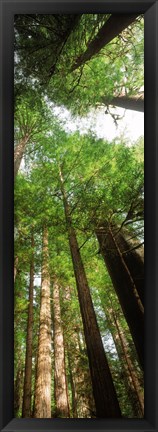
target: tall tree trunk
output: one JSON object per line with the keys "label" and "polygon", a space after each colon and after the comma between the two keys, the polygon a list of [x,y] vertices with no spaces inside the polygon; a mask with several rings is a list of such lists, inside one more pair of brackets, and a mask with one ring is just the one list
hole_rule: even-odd
{"label": "tall tree trunk", "polygon": [[86,51],[78,58],[73,66],[72,65],[71,71],[73,71],[85,63],[89,60],[95,55],[106,45],[111,41],[117,36],[126,28],[137,18],[138,14],[129,14],[131,15],[123,14],[114,14],[110,16],[110,17],[106,22],[101,28],[95,38],[90,42]]}
{"label": "tall tree trunk", "polygon": [[[105,313],[105,319],[108,325],[108,330],[109,328],[113,339],[119,360],[123,374],[123,383],[127,394],[128,400],[127,404],[128,402],[132,409],[132,415],[137,418],[143,414],[142,408],[139,403],[139,396],[143,399],[141,391],[141,386],[139,382],[139,378],[135,372],[134,372],[138,385],[136,389],[133,384],[131,375],[131,371],[134,371],[134,367],[129,350],[128,343],[122,329],[119,333],[115,320],[116,316],[114,307],[109,294],[108,302],[105,307],[105,302],[103,302],[101,297],[101,301],[102,307]],[[129,357],[129,364],[131,364],[131,368],[128,367],[127,357]],[[124,340],[124,344],[122,343],[121,334],[123,334]],[[126,349],[123,348],[125,343]],[[110,308],[108,306],[110,300]],[[117,311],[117,306],[115,306],[115,307]],[[120,375],[118,379],[120,380]],[[138,395],[137,393],[138,390]]]}
{"label": "tall tree trunk", "polygon": [[[133,397],[133,388],[131,384],[131,378],[129,374],[128,368],[124,355],[122,351],[121,343],[119,339],[118,333],[115,331],[110,329],[115,345],[115,346],[120,363],[123,374],[123,383],[125,387],[125,390],[127,394],[128,399],[128,403],[129,403],[132,410],[132,416],[134,417],[138,417],[138,412],[135,399]],[[112,325],[112,324],[109,319],[110,325]],[[120,374],[118,379],[120,380]],[[121,373],[121,377],[122,379],[122,375]]]}
{"label": "tall tree trunk", "polygon": [[[82,319],[79,315],[79,317],[72,317],[67,327],[67,318],[66,320],[64,330],[69,372],[69,380],[71,388],[72,400],[72,416],[75,418],[89,418],[95,411],[95,405],[93,397],[92,385],[88,362],[86,351],[85,339],[82,327]],[[65,311],[67,310],[68,316],[71,309],[71,290],[68,285],[63,291],[61,291],[64,303]]]}
{"label": "tall tree trunk", "polygon": [[[83,389],[81,393],[82,399],[82,412],[84,419],[85,417],[89,418],[96,417],[95,404],[92,391],[91,390],[92,386],[91,382],[91,378],[89,368],[84,368],[84,363],[81,362],[82,374],[81,372],[82,383],[82,387]],[[80,352],[81,358],[82,359],[83,354],[84,353]]]}
{"label": "tall tree trunk", "polygon": [[61,323],[61,319],[60,296],[60,289],[57,281],[54,281],[53,288],[53,305],[54,327],[54,360],[55,364],[54,377],[55,392],[56,414],[57,417],[63,417],[67,418],[70,417],[69,409],[68,396],[66,377],[65,357],[64,342],[63,331]]}
{"label": "tall tree trunk", "polygon": [[73,373],[73,368],[71,360],[71,356],[68,351],[67,354],[68,361],[69,375],[69,379],[71,388],[72,400],[72,417],[74,418],[78,418],[77,403],[77,395],[75,385],[75,377]]}
{"label": "tall tree trunk", "polygon": [[[143,250],[140,251],[142,251],[142,255],[139,252],[140,248],[138,251],[134,249],[134,245],[135,247],[139,243],[132,239],[128,241],[127,234],[129,238],[129,233],[127,232],[122,231],[117,234],[116,235],[116,240],[121,252],[125,262],[132,276],[141,301],[144,306],[144,269]],[[116,226],[116,231],[117,233],[118,229]]]}
{"label": "tall tree trunk", "polygon": [[125,109],[138,111],[140,112],[144,112],[144,98],[143,96],[138,94],[139,95],[129,96],[120,96],[114,97],[109,101],[107,101],[106,97],[104,97],[102,98],[102,102],[107,106],[111,105],[121,107]]}
{"label": "tall tree trunk", "polygon": [[134,281],[124,260],[118,246],[113,234],[111,228],[107,223],[96,229],[96,235],[98,239],[100,247],[100,250],[103,256],[104,260],[118,297],[121,306],[125,317],[129,326],[134,343],[139,357],[140,363],[143,368],[144,362],[144,320],[143,307],[136,288]]}
{"label": "tall tree trunk", "polygon": [[35,360],[34,373],[34,383],[33,398],[33,402],[31,417],[34,418],[35,416],[35,390],[37,378],[37,363],[38,351],[36,350]]}
{"label": "tall tree trunk", "polygon": [[72,393],[72,409],[73,417],[80,418],[90,418],[94,415],[95,411],[95,405],[93,395],[91,378],[89,368],[86,362],[86,351],[81,349],[78,343],[78,338],[77,333],[75,330],[72,334],[72,342],[67,341],[67,351],[69,370],[70,381]]}
{"label": "tall tree trunk", "polygon": [[108,418],[106,417],[117,418],[121,417],[121,414],[110,370],[107,362],[101,337],[97,322],[88,284],[82,261],[79,249],[75,232],[72,223],[67,199],[61,169],[60,170],[60,174],[61,190],[63,198],[66,222],[68,231],[69,242],[72,259],[76,281],[81,312],[87,349],[94,397],[96,408],[96,413],[97,417]]}
{"label": "tall tree trunk", "polygon": [[42,269],[41,299],[40,314],[40,323],[39,336],[38,349],[37,372],[37,377],[35,389],[35,410],[34,414],[35,418],[51,418],[51,326],[50,303],[50,278],[49,271],[48,238],[48,231],[46,226],[44,226],[43,231],[43,246]]}
{"label": "tall tree trunk", "polygon": [[14,152],[14,177],[15,179],[18,173],[23,156],[25,151],[26,145],[28,142],[30,138],[29,134],[26,134],[25,137],[22,138],[16,146]]}
{"label": "tall tree trunk", "polygon": [[144,414],[144,405],[143,396],[140,387],[139,381],[133,366],[128,350],[128,345],[125,336],[118,320],[113,310],[111,312],[112,316],[112,320],[115,324],[118,335],[120,342],[125,362],[126,365],[128,369],[128,375],[130,378],[130,384],[132,384],[133,391],[135,394],[135,408],[139,409],[139,413],[140,413],[142,417]]}
{"label": "tall tree trunk", "polygon": [[28,316],[27,329],[26,351],[25,368],[24,389],[23,398],[23,402],[22,417],[26,418],[31,417],[31,404],[32,382],[32,351],[33,329],[33,299],[34,277],[34,236],[32,232],[31,242],[32,254],[32,255],[30,267],[30,275],[29,296]]}
{"label": "tall tree trunk", "polygon": [[23,366],[21,363],[21,357],[18,363],[17,373],[16,374],[16,378],[14,386],[14,416],[17,417],[19,416],[22,406],[22,401],[23,383]]}

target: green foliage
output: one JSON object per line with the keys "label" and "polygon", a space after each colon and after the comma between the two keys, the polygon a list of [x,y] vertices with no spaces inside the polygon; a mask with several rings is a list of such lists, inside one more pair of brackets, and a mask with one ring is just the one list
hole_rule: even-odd
{"label": "green foliage", "polygon": [[[112,289],[109,277],[99,254],[98,245],[94,232],[97,224],[111,218],[120,225],[128,214],[131,204],[143,198],[140,189],[143,184],[143,168],[141,144],[139,142],[132,147],[128,147],[125,143],[109,142],[89,136],[81,136],[77,133],[69,136],[60,127],[59,131],[56,126],[51,137],[47,137],[32,159],[32,168],[28,175],[18,175],[15,187],[15,223],[17,227],[17,237],[15,241],[15,252],[18,256],[20,261],[19,266],[23,266],[21,275],[27,274],[20,283],[22,290],[22,296],[17,303],[17,309],[24,313],[19,325],[16,317],[17,346],[21,345],[25,339],[27,310],[28,304],[26,286],[28,275],[31,252],[30,244],[31,228],[36,234],[36,272],[40,271],[41,259],[41,231],[44,222],[49,228],[49,265],[51,278],[56,277],[61,287],[62,326],[63,325],[65,345],[70,354],[73,348],[75,354],[70,360],[75,363],[77,357],[82,364],[82,373],[84,369],[83,359],[87,359],[86,351],[82,359],[83,342],[84,338],[75,283],[71,258],[68,243],[63,206],[60,189],[59,172],[59,167],[62,163],[63,174],[74,227],[77,229],[79,245],[87,276],[100,330],[108,357],[122,410],[125,416],[131,416],[130,401],[125,411],[125,402],[128,398],[124,384],[120,384],[120,377],[123,372],[117,356],[111,330],[109,330],[108,311],[112,301],[113,309],[119,311],[122,327],[126,335],[135,365],[140,373],[132,340],[117,299]],[[74,330],[78,338],[81,339],[81,353],[76,343],[71,346],[71,338],[74,339]],[[82,379],[79,387],[83,387]],[[35,299],[35,310],[37,301]],[[17,289],[15,295],[17,299]],[[111,341],[109,346],[109,337]]]}
{"label": "green foliage", "polygon": [[[95,412],[84,333],[76,287],[65,219],[59,172],[62,166],[63,179],[73,226],[76,232],[80,250],[95,310],[100,331],[115,385],[123,416],[133,417],[132,405],[129,399],[123,366],[114,341],[116,331],[115,324],[110,321],[110,308],[115,312],[127,341],[129,353],[142,386],[142,374],[138,364],[132,339],[110,279],[100,254],[98,242],[94,230],[105,221],[114,222],[120,230],[124,229],[140,240],[143,236],[143,184],[144,180],[143,163],[143,139],[131,144],[122,137],[112,142],[97,138],[94,134],[66,133],[64,127],[54,115],[50,101],[71,108],[71,113],[79,113],[86,114],[90,107],[101,106],[104,97],[109,102],[114,95],[118,95],[125,91],[129,96],[138,92],[143,83],[143,20],[139,18],[129,28],[102,49],[100,53],[80,68],[71,73],[71,68],[77,59],[85,50],[109,16],[104,14],[62,15],[16,15],[15,23],[15,143],[29,135],[29,139],[24,159],[24,168],[18,173],[15,183],[14,217],[15,225],[15,258],[18,257],[17,272],[15,284],[15,379],[18,371],[18,357],[24,372],[25,360],[30,264],[32,256],[31,237],[33,230],[35,243],[34,252],[35,273],[34,278],[33,364],[32,385],[32,397],[35,390],[39,321],[42,254],[42,229],[44,224],[48,226],[49,242],[49,268],[53,290],[54,277],[60,285],[61,321],[64,334],[66,369],[71,416],[74,416],[72,385],[73,379],[77,389],[77,417],[95,417]],[[55,416],[55,403],[52,396],[52,416]],[[52,394],[54,390],[53,372],[52,374]],[[52,347],[52,360],[54,360],[54,352]],[[21,417],[21,407],[17,415]],[[87,403],[91,408],[88,412]]]}
{"label": "green foliage", "polygon": [[15,70],[22,72],[17,79],[17,83],[28,82],[31,78],[34,89],[39,81],[39,90],[47,94],[54,103],[65,105],[75,112],[85,114],[89,108],[103,103],[103,98],[109,101],[114,96],[121,94],[126,88],[126,94],[130,95],[137,94],[143,83],[143,54],[144,46],[143,19],[139,18],[120,35],[102,49],[100,53],[80,68],[71,73],[71,68],[76,60],[86,49],[91,40],[95,37],[100,27],[105,23],[109,16],[100,14],[83,14],[77,18],[73,15],[29,15],[17,16],[15,20],[15,45],[16,55],[15,60],[16,66]]}

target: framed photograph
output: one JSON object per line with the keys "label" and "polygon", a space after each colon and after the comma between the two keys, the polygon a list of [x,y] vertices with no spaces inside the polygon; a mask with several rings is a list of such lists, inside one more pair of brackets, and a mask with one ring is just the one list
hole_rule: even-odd
{"label": "framed photograph", "polygon": [[0,222],[1,226],[0,249],[1,300],[0,327],[1,341],[0,430],[4,432],[71,431],[136,431],[156,432],[158,427],[157,400],[158,383],[157,366],[157,318],[158,309],[156,288],[157,282],[157,179],[158,165],[156,148],[158,103],[157,65],[158,37],[158,0],[63,1],[1,0],[0,8],[1,16],[1,139]]}

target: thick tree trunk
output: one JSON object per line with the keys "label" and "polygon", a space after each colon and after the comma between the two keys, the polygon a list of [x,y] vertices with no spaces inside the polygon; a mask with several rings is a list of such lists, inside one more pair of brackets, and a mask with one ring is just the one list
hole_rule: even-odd
{"label": "thick tree trunk", "polygon": [[144,405],[143,396],[140,387],[139,381],[133,366],[128,350],[128,345],[125,336],[118,320],[116,316],[115,315],[114,311],[112,311],[112,317],[113,321],[115,324],[118,335],[120,342],[125,362],[126,366],[127,366],[126,369],[128,373],[129,378],[130,388],[132,385],[132,389],[135,395],[134,407],[133,408],[138,410],[141,416],[145,415],[144,414]]}
{"label": "thick tree trunk", "polygon": [[33,298],[34,276],[34,237],[32,233],[31,243],[32,253],[32,257],[30,267],[30,275],[29,296],[28,316],[27,329],[26,354],[25,365],[24,391],[23,398],[23,402],[22,417],[27,418],[31,417],[31,409],[32,377],[32,351],[33,329]]}
{"label": "thick tree trunk", "polygon": [[61,169],[60,171],[61,190],[62,194],[65,212],[65,216],[67,225],[70,248],[74,270],[78,293],[80,307],[83,323],[85,337],[90,368],[93,391],[96,408],[96,416],[104,418],[117,418],[121,417],[120,410],[112,378],[105,354],[103,344],[98,326],[94,309],[87,280],[82,261],[79,249],[75,232],[72,223],[68,205]]}
{"label": "thick tree trunk", "polygon": [[[127,233],[120,231],[116,236],[116,240],[121,252],[125,262],[131,274],[133,279],[140,298],[143,305],[144,305],[144,266],[143,253],[144,251],[142,249],[142,254],[139,253],[139,250],[133,249],[135,245],[139,243],[134,240],[128,240],[127,236],[127,234],[129,238],[129,233],[125,232]],[[116,226],[116,231],[117,233],[118,229]]]}
{"label": "thick tree trunk", "polygon": [[72,65],[71,71],[73,71],[85,63],[89,60],[95,55],[106,45],[116,37],[137,18],[138,14],[129,14],[131,15],[123,14],[112,14],[108,20],[102,27],[98,32],[98,33],[94,39],[90,42],[88,47],[86,51],[78,58],[73,66]]}
{"label": "thick tree trunk", "polygon": [[68,396],[66,376],[65,358],[64,341],[63,332],[61,322],[60,294],[60,289],[56,280],[53,285],[53,304],[54,326],[54,361],[55,365],[54,374],[55,396],[56,410],[56,417],[63,417],[67,418],[70,417],[69,410]]}
{"label": "thick tree trunk", "polygon": [[26,145],[28,142],[30,137],[27,133],[26,136],[22,138],[18,144],[16,146],[14,152],[14,178],[16,178],[16,176],[18,173],[23,156],[25,151]]}
{"label": "thick tree trunk", "polygon": [[140,95],[137,95],[129,97],[130,96],[122,96],[114,97],[109,101],[107,101],[106,97],[104,98],[102,98],[102,102],[107,106],[111,105],[124,108],[124,109],[133,110],[141,112],[144,112],[144,96]]}
{"label": "thick tree trunk", "polygon": [[98,239],[100,247],[100,250],[103,256],[104,260],[118,297],[121,306],[125,317],[129,326],[134,343],[139,357],[140,363],[143,368],[144,362],[144,320],[143,307],[134,282],[126,263],[125,262],[112,231],[112,228],[106,224],[105,224],[100,227],[96,229],[96,235]]}
{"label": "thick tree trunk", "polygon": [[51,418],[51,327],[50,304],[50,284],[49,265],[48,261],[49,257],[48,252],[48,230],[44,225],[43,232],[43,246],[42,269],[42,276],[41,295],[40,318],[39,340],[38,345],[37,373],[37,377],[35,389],[35,410],[34,414],[35,418]]}

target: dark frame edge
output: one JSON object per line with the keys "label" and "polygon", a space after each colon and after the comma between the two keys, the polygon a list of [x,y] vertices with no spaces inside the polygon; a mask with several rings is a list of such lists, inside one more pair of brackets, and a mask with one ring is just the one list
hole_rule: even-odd
{"label": "dark frame edge", "polygon": [[[46,424],[47,421],[43,419],[43,420],[34,419],[32,426],[31,423],[33,419],[30,419],[29,424],[27,420],[23,419],[18,421],[18,419],[15,419],[8,423],[8,425],[4,428],[3,428],[1,432],[17,432],[15,431],[24,432],[28,432],[30,431],[35,432],[42,431],[46,430],[56,432],[64,432],[64,431],[68,432],[72,430],[76,432],[89,432],[93,431],[94,432],[98,432],[99,430],[103,432],[105,431],[116,432],[122,432],[123,430],[127,431],[127,428],[125,424],[122,430],[121,424],[117,429],[109,425],[109,429],[105,428],[106,426],[106,421],[103,420],[104,424],[105,422],[105,427],[97,428],[92,427],[87,425],[82,426],[82,422],[76,426],[74,424],[72,429],[68,424],[65,428],[65,422],[64,420],[62,425],[60,421],[58,422],[54,422],[53,428],[49,421],[47,425]],[[141,426],[141,428],[138,428],[138,423],[136,427],[137,428],[129,429],[137,432],[141,432],[139,431],[148,432],[154,432],[155,430],[152,425],[144,420],[143,419]],[[77,419],[77,423],[78,421],[80,419]],[[108,420],[107,423],[109,423]],[[69,419],[68,422],[69,424]],[[40,425],[39,423],[40,420]]]}
{"label": "dark frame edge", "polygon": [[17,0],[15,5],[14,0],[1,0],[3,9],[13,14],[16,13],[24,14],[27,13],[36,13],[38,6],[38,13],[51,13],[53,10],[53,13],[61,13],[61,9],[63,13],[80,13],[82,10],[82,13],[105,13],[105,8],[107,13],[137,13],[144,14],[148,9],[154,5],[157,0],[119,0],[105,0],[99,0],[97,3],[96,0],[58,0],[46,0],[45,2],[42,0]]}
{"label": "dark frame edge", "polygon": [[[43,419],[13,419],[13,410],[10,405],[11,399],[12,388],[8,388],[9,378],[6,371],[9,365],[13,375],[13,371],[11,360],[5,360],[5,352],[9,357],[12,351],[13,343],[10,336],[13,332],[11,321],[12,317],[12,310],[13,296],[6,302],[9,287],[12,286],[12,278],[11,271],[7,277],[6,274],[7,264],[12,265],[13,261],[13,252],[11,251],[7,255],[8,247],[13,246],[13,222],[11,222],[11,218],[13,206],[10,200],[13,196],[13,190],[10,191],[10,185],[13,180],[12,155],[9,158],[9,164],[7,157],[10,149],[13,136],[13,111],[10,105],[8,110],[8,104],[11,98],[13,101],[13,92],[10,84],[8,80],[11,76],[11,72],[8,70],[12,61],[9,57],[4,60],[6,49],[10,41],[12,47],[11,34],[11,29],[7,35],[8,25],[4,29],[7,22],[11,24],[13,12],[18,13],[22,4],[32,9],[31,1],[25,2],[19,1],[15,2],[2,0],[0,3],[1,20],[3,20],[3,37],[1,36],[1,65],[2,70],[2,60],[4,63],[3,69],[1,74],[4,81],[1,100],[4,107],[2,118],[3,132],[1,143],[6,142],[6,147],[1,147],[1,156],[0,161],[2,165],[0,172],[0,193],[2,197],[3,206],[3,213],[0,207],[0,223],[3,230],[0,240],[0,255],[4,254],[1,260],[1,282],[4,287],[4,292],[1,288],[1,312],[0,316],[4,315],[3,326],[0,326],[1,335],[1,342],[0,346],[4,346],[4,354],[0,353],[2,365],[4,366],[5,374],[0,367],[2,385],[0,389],[1,393],[0,419],[1,417],[0,430],[3,432],[24,431],[53,430],[53,432],[61,432],[75,430],[77,432],[94,431],[116,431],[121,432],[124,430],[128,431],[132,430],[136,432],[142,431],[147,432],[158,430],[158,416],[155,405],[157,396],[155,387],[151,393],[147,397],[147,403],[150,408],[146,412],[145,416],[150,421],[142,420],[141,422],[130,419],[121,420],[122,425],[117,422],[118,428],[114,428],[114,422],[109,420],[95,420],[95,425],[82,419],[77,419],[77,423],[72,420],[76,419],[63,419],[53,423]],[[106,3],[106,9],[111,6],[117,9],[119,4],[123,8],[132,5],[132,11],[139,8],[140,13],[145,13],[147,25],[146,24],[145,38],[149,34],[151,22],[153,22],[148,49],[145,64],[146,81],[149,85],[148,79],[150,74],[151,80],[151,84],[149,92],[145,93],[145,99],[149,102],[151,109],[145,127],[145,141],[152,140],[151,150],[154,147],[158,133],[158,128],[156,119],[158,119],[158,86],[156,86],[156,78],[158,71],[158,59],[156,55],[158,51],[158,1],[147,1],[121,2],[112,0]],[[156,204],[156,194],[158,182],[158,170],[156,170],[156,165],[158,168],[158,151],[156,154],[156,158],[148,153],[150,162],[146,164],[146,172],[150,175],[150,163],[154,164],[153,174],[153,181],[156,177],[156,183],[151,201],[151,206],[155,211],[155,215],[151,216],[149,210],[146,208],[147,219],[153,222],[152,235],[156,226],[156,216],[158,216],[158,201]],[[156,267],[156,258],[158,258],[158,233],[156,229],[156,236],[157,244],[150,242],[155,251],[152,282],[154,285],[158,279]],[[85,8],[87,3],[89,8],[104,9],[105,11],[105,3],[104,0],[95,5],[93,1],[84,3],[82,1],[77,3],[80,9]],[[153,339],[156,343],[156,334],[158,334],[158,327],[156,321],[156,311],[155,308],[151,328],[153,331]],[[147,379],[147,388],[150,379],[154,380],[153,373],[157,372],[156,365],[156,354],[152,364],[152,369]],[[57,7],[68,4],[74,8],[74,2],[59,2]],[[149,343],[153,353],[158,347],[154,347],[150,342],[150,335],[147,334]],[[152,302],[148,295],[150,313],[149,314],[151,319]],[[147,189],[147,203],[150,198],[151,188]],[[50,3],[39,1],[36,5],[45,4],[44,9]],[[8,117],[8,130],[6,130],[6,114]],[[149,366],[149,356],[147,352],[146,362]],[[156,384],[158,390],[158,376],[156,376]],[[3,40],[5,32],[6,37],[5,46]],[[155,415],[151,416],[151,406]],[[3,244],[6,239],[6,246],[4,250]],[[145,112],[147,112],[147,105],[145,101]],[[147,232],[146,236],[148,245],[148,239],[149,233]],[[149,281],[149,274],[147,274],[147,280]],[[7,331],[11,332],[7,337]],[[7,208],[10,213],[7,215]],[[149,75],[149,65],[151,70]],[[11,54],[11,48],[8,53]],[[6,75],[6,67],[8,71]],[[5,285],[7,288],[5,293]]]}

